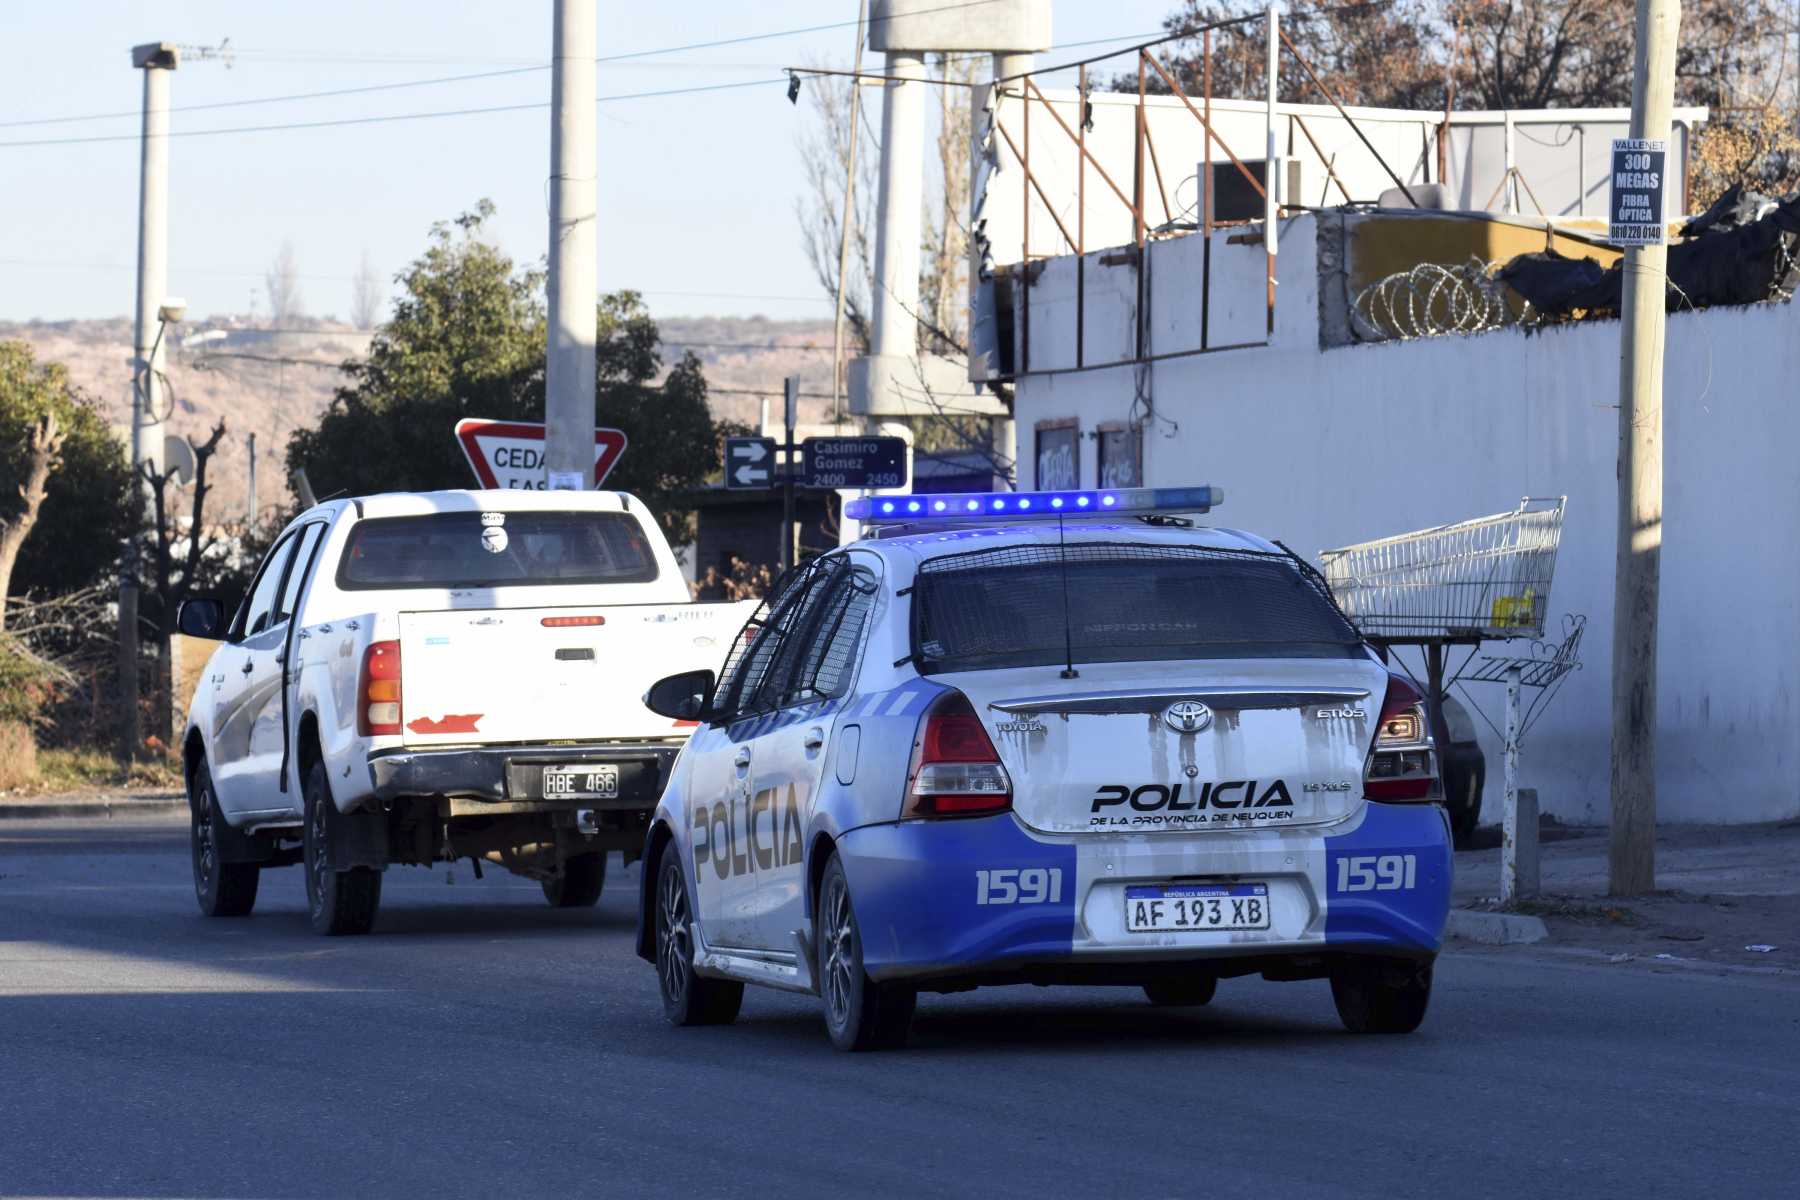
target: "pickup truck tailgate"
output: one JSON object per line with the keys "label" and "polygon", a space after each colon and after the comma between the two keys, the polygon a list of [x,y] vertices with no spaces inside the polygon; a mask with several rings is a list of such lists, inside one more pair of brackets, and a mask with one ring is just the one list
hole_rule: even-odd
{"label": "pickup truck tailgate", "polygon": [[400,614],[403,736],[407,746],[661,738],[686,732],[643,706],[641,696],[656,679],[681,671],[720,667],[725,651],[756,605],[746,604],[639,605],[406,612]]}

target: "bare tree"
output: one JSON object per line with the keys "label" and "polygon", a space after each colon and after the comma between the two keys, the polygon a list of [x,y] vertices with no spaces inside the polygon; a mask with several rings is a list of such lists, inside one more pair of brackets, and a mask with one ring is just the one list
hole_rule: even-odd
{"label": "bare tree", "polygon": [[303,300],[300,292],[295,253],[291,241],[284,240],[278,253],[265,274],[265,288],[270,306],[271,323],[278,329],[287,327],[290,320],[301,315]]}
{"label": "bare tree", "polygon": [[381,283],[369,252],[365,249],[352,285],[352,321],[355,327],[362,330],[369,330],[375,327],[383,300]]}
{"label": "bare tree", "polygon": [[44,499],[50,475],[58,465],[64,435],[53,412],[45,412],[27,436],[28,461],[24,480],[18,488],[23,507],[11,517],[0,518],[0,631],[4,631],[6,619],[6,598],[19,552],[35,524]]}
{"label": "bare tree", "polygon": [[208,466],[226,432],[226,424],[221,418],[205,442],[194,447],[195,462],[186,533],[178,529],[168,486],[174,481],[172,473],[156,473],[147,462],[141,467],[151,495],[153,520],[148,558],[149,586],[157,598],[158,683],[156,693],[158,737],[171,730],[173,718],[171,636],[175,631],[177,611],[198,579],[219,539],[205,524],[205,504],[212,487],[206,480]]}
{"label": "bare tree", "polygon": [[[806,79],[807,98],[813,119],[797,139],[806,187],[796,203],[803,249],[821,287],[829,295],[836,297],[844,192],[850,157],[850,102],[855,81],[835,76],[816,76]],[[879,149],[870,121],[860,121],[854,213],[850,230],[851,262],[845,288],[845,313],[856,353],[867,353],[874,259],[871,235]]]}
{"label": "bare tree", "polygon": [[941,207],[930,220],[926,232],[926,247],[929,259],[921,281],[921,303],[928,326],[927,347],[936,352],[966,354],[968,234],[972,140],[970,99],[977,72],[976,55],[943,55],[935,64],[943,84],[936,89],[940,104],[940,122],[937,143]]}

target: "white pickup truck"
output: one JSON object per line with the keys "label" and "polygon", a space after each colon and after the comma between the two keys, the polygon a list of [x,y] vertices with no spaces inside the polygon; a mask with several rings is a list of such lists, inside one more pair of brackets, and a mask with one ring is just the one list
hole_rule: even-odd
{"label": "white pickup truck", "polygon": [[653,681],[676,671],[715,664],[755,604],[692,604],[677,563],[650,512],[628,494],[497,490],[389,494],[325,502],[294,518],[273,546],[234,617],[216,599],[193,597],[178,616],[184,634],[221,640],[195,690],[183,743],[196,897],[207,916],[245,915],[253,908],[262,868],[303,862],[311,923],[320,934],[359,933],[371,928],[387,865],[485,860],[539,881],[553,906],[592,906],[600,895],[608,850],[636,858],[666,777],[690,729],[646,709],[640,699]]}

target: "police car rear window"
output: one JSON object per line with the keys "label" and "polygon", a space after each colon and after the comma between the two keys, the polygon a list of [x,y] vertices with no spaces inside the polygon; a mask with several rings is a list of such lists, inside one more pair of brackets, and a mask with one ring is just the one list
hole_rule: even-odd
{"label": "police car rear window", "polygon": [[937,557],[922,564],[915,584],[913,608],[914,649],[921,672],[1058,664],[1071,650],[1075,663],[1258,657],[1344,657],[1362,654],[1360,638],[1332,600],[1324,581],[1299,559],[1275,553],[1126,543],[1085,543],[1004,548]]}
{"label": "police car rear window", "polygon": [[423,587],[465,588],[597,583],[628,583],[653,581],[659,573],[654,555],[636,519],[630,514],[562,511],[487,513],[469,511],[364,520],[353,527],[338,572],[338,587],[353,590]]}

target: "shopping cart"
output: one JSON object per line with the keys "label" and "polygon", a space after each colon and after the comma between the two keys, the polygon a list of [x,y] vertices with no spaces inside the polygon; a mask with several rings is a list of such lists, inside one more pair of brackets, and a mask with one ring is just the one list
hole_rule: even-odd
{"label": "shopping cart", "polygon": [[1526,498],[1517,510],[1321,552],[1320,567],[1339,604],[1363,634],[1371,640],[1423,644],[1542,637],[1567,498]]}

